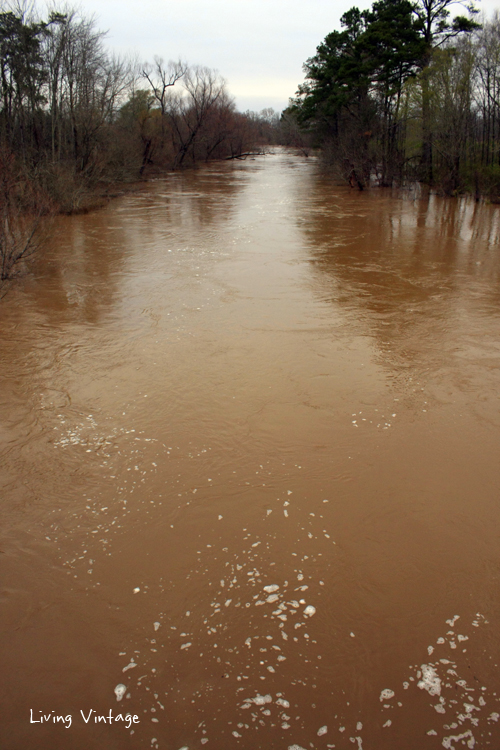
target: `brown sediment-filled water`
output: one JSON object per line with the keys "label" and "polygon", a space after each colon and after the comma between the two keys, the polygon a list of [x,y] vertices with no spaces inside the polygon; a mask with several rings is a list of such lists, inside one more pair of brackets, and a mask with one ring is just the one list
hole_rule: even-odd
{"label": "brown sediment-filled water", "polygon": [[[282,152],[242,163],[225,163],[151,182],[94,214],[58,218],[52,239],[34,268],[0,303],[2,658],[0,743],[3,750],[182,748],[419,750],[500,747],[499,625],[500,621],[500,255],[498,207],[408,192],[350,191],[324,177],[315,161]],[[127,689],[120,701],[113,691],[121,684]],[[137,722],[109,721],[134,714]]]}

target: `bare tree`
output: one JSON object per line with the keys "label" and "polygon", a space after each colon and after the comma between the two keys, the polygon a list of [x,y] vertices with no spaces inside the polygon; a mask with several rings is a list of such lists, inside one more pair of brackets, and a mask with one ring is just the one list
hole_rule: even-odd
{"label": "bare tree", "polygon": [[176,152],[174,166],[180,167],[189,153],[193,154],[196,142],[204,123],[215,106],[227,95],[225,91],[225,81],[217,72],[208,68],[196,66],[187,70],[183,77],[183,83],[184,91],[179,95],[169,97],[167,110],[171,126]]}
{"label": "bare tree", "polygon": [[21,180],[13,155],[5,148],[0,148],[0,288],[2,283],[13,277],[23,262],[33,254],[39,245],[41,219],[50,212],[50,201],[28,180]]}
{"label": "bare tree", "polygon": [[180,60],[176,62],[169,61],[166,65],[161,57],[155,56],[153,65],[147,63],[143,66],[142,75],[150,85],[152,93],[160,108],[162,116],[166,115],[166,111],[169,89],[184,77],[188,69],[188,65]]}

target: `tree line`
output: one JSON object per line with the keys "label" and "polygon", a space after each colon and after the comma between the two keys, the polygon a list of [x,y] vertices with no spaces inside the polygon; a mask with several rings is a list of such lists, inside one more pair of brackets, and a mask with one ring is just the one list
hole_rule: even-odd
{"label": "tree line", "polygon": [[[361,11],[354,7],[341,17],[341,30],[331,32],[318,47],[315,55],[304,63],[305,81],[300,86],[286,113],[313,142],[322,148],[325,158],[354,185],[361,188],[372,180],[383,186],[415,179],[432,185],[451,195],[466,191],[500,200],[500,19],[497,13],[491,19],[479,24],[475,7],[448,0],[378,0],[369,10]],[[465,13],[452,18],[450,13],[451,5],[463,5]]]}
{"label": "tree line", "polygon": [[95,20],[65,6],[40,13],[33,3],[0,0],[0,281],[10,276],[13,270],[33,249],[33,229],[42,215],[49,212],[81,210],[96,204],[96,200],[117,183],[159,170],[181,168],[212,159],[239,158],[273,140],[277,124],[275,112],[263,111],[262,115],[238,112],[226,89],[225,82],[217,71],[183,62],[164,62],[160,56],[143,63],[111,54],[105,47],[105,34],[97,28]]}
{"label": "tree line", "polygon": [[186,164],[213,158],[236,157],[255,147],[259,139],[258,119],[237,112],[222,77],[215,71],[199,66],[190,66],[182,61],[165,63],[159,56],[153,62],[141,64],[111,55],[105,48],[105,34],[98,30],[93,18],[85,18],[74,10],[51,10],[45,18],[22,6],[12,9],[0,3],[0,148],[11,154],[51,196],[63,203],[71,196],[76,208],[83,192],[102,178],[122,179],[142,173],[149,167],[180,167]]}

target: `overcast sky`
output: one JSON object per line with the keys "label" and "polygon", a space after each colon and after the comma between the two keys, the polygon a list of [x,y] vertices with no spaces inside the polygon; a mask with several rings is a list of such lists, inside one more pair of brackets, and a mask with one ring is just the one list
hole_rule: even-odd
{"label": "overcast sky", "polygon": [[[108,30],[107,47],[120,53],[135,52],[141,60],[152,60],[153,55],[175,60],[181,58],[192,64],[198,64],[216,69],[224,76],[240,110],[260,110],[266,106],[281,111],[303,79],[302,63],[314,53],[317,46],[330,31],[340,28],[339,21],[341,15],[355,4],[362,9],[370,7],[372,1],[338,0],[217,0],[98,0],[81,0],[81,8],[85,15],[95,14],[100,30]],[[495,8],[500,8],[500,0],[481,0],[480,6],[490,17]]]}

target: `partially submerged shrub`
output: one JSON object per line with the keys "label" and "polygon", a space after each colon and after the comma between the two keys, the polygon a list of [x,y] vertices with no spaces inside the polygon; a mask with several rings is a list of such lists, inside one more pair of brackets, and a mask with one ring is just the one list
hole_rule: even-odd
{"label": "partially submerged shrub", "polygon": [[17,168],[14,156],[6,149],[0,149],[0,283],[10,279],[18,272],[28,257],[32,255],[39,243],[39,231],[42,218],[50,213],[52,208],[50,201],[34,182],[21,173]]}

